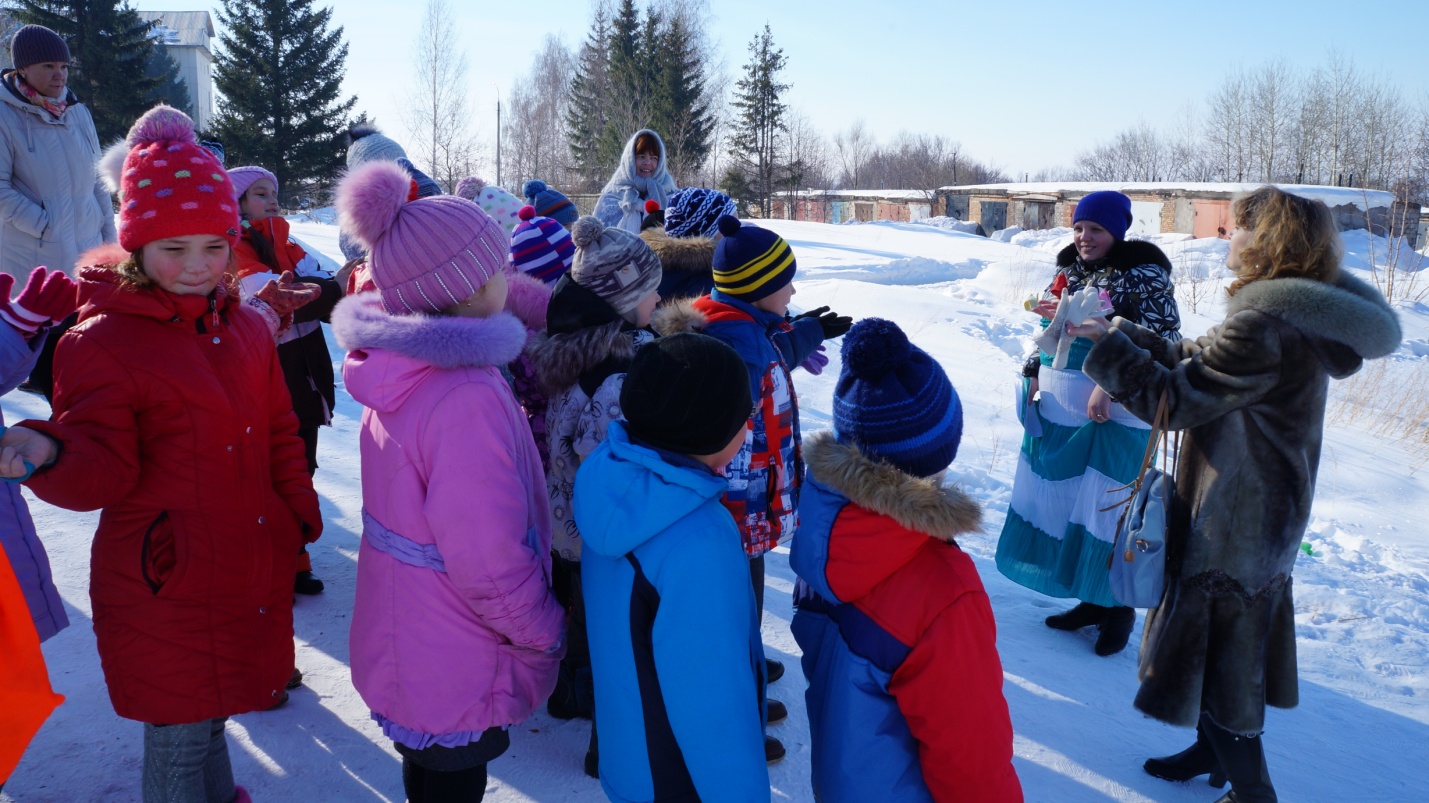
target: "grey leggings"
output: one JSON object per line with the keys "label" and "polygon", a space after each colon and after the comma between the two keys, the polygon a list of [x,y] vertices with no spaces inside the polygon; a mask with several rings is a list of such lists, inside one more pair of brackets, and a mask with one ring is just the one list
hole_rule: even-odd
{"label": "grey leggings", "polygon": [[143,803],[232,803],[237,797],[225,734],[226,717],[181,725],[164,725],[144,724]]}

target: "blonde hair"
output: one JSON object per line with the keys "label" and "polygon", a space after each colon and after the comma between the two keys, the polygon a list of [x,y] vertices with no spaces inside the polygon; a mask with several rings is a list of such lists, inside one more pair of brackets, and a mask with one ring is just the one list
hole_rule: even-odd
{"label": "blonde hair", "polygon": [[1338,276],[1343,248],[1332,214],[1324,202],[1306,199],[1267,185],[1235,199],[1232,210],[1236,226],[1251,230],[1251,241],[1241,249],[1239,277],[1228,288],[1227,293],[1232,296],[1249,283],[1264,279],[1295,277],[1330,282]]}

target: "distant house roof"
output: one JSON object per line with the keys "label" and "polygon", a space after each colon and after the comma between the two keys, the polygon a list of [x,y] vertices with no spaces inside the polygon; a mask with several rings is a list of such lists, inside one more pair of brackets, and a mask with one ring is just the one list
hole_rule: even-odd
{"label": "distant house roof", "polygon": [[931,200],[934,193],[930,191],[918,190],[869,189],[871,190],[813,190],[778,192],[775,197],[786,197],[840,199],[873,198],[885,200],[901,200],[924,201]]}
{"label": "distant house roof", "polygon": [[158,22],[154,29],[154,35],[160,43],[170,46],[192,46],[208,48],[210,39],[216,34],[208,11],[138,11],[139,16],[144,20]]}
{"label": "distant house roof", "polygon": [[[1181,192],[1195,194],[1233,194],[1253,191],[1264,183],[1204,182],[1035,182],[1031,183],[1003,183],[939,187],[939,193],[960,194],[976,194],[980,192],[1004,193],[1021,197],[1028,195],[1081,195],[1100,190],[1115,190],[1127,193]],[[1306,198],[1323,201],[1329,207],[1353,205],[1361,209],[1368,207],[1390,207],[1395,201],[1394,195],[1387,191],[1315,185],[1275,184],[1282,190]]]}

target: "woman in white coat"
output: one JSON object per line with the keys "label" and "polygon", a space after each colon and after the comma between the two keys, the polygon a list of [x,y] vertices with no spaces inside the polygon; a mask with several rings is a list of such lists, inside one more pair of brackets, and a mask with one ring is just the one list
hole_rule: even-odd
{"label": "woman in white coat", "polygon": [[10,45],[15,69],[0,72],[0,191],[0,270],[22,279],[38,264],[70,272],[81,253],[116,238],[111,197],[95,173],[101,151],[91,113],[67,87],[70,55],[67,45],[54,31],[39,25],[25,25],[15,34]]}

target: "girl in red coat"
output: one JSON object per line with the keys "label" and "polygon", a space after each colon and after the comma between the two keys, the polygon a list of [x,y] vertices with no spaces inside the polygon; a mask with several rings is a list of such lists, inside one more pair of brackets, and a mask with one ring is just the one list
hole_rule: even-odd
{"label": "girl in red coat", "polygon": [[108,690],[117,714],[144,723],[143,799],[147,802],[248,801],[232,777],[224,731],[227,716],[270,707],[281,697],[293,667],[293,582],[300,545],[321,532],[319,508],[270,329],[222,280],[240,227],[234,193],[219,162],[196,142],[190,118],[164,105],[145,114],[129,132],[121,173],[120,248],[98,253],[77,273],[81,305],[78,323],[61,338],[56,354],[52,421],[23,421],[0,436],[0,478],[21,477],[40,499],[73,510],[103,509],[92,547],[91,593],[94,627]]}

